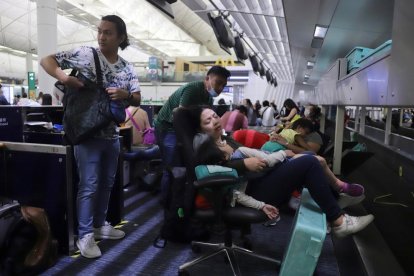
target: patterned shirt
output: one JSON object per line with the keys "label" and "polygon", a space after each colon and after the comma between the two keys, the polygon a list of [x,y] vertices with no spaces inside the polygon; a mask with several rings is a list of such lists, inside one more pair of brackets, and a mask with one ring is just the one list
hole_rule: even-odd
{"label": "patterned shirt", "polygon": [[213,102],[213,99],[205,89],[203,81],[198,81],[194,82],[191,82],[178,88],[169,98],[162,108],[161,108],[155,121],[156,127],[163,129],[167,129],[172,130],[173,128],[172,124],[173,120],[173,110],[180,106],[187,107],[195,105],[207,105],[212,106]]}
{"label": "patterned shirt", "polygon": [[[132,65],[118,55],[117,63],[111,64],[101,52],[99,48],[96,48],[100,62],[103,80],[103,86],[106,88],[111,87],[115,87],[127,90],[131,93],[140,91],[140,88],[137,75]],[[91,48],[92,47],[83,46],[67,51],[58,52],[55,57],[57,62],[62,69],[75,69],[84,76],[92,81],[96,81],[96,72],[93,52]],[[94,137],[109,138],[117,137],[116,124],[112,122],[109,125],[97,133]]]}

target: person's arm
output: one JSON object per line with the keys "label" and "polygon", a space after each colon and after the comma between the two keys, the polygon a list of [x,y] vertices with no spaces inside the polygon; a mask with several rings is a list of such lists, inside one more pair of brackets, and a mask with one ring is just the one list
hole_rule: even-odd
{"label": "person's arm", "polygon": [[75,77],[67,75],[60,67],[54,54],[41,58],[40,64],[45,71],[51,76],[55,78],[61,82],[65,85],[72,87],[78,88],[83,86],[83,83]]}
{"label": "person's arm", "polygon": [[128,99],[128,103],[133,106],[140,106],[141,102],[141,95],[140,91],[136,91],[131,93],[132,97],[130,96],[128,96],[132,98]]}
{"label": "person's arm", "polygon": [[283,121],[290,121],[297,113],[298,112],[296,108],[293,108],[288,115],[288,116],[280,118]]}
{"label": "person's arm", "polygon": [[233,191],[233,201],[234,201],[246,207],[253,208],[258,210],[262,210],[268,217],[269,219],[273,219],[277,217],[279,214],[279,210],[275,207],[273,206],[257,200],[252,197],[245,194],[244,192],[246,184],[242,184],[241,188]]}
{"label": "person's arm", "polygon": [[307,151],[308,151],[312,150],[310,148],[304,139],[305,138],[301,135],[297,134],[296,136],[295,134],[295,144]]}

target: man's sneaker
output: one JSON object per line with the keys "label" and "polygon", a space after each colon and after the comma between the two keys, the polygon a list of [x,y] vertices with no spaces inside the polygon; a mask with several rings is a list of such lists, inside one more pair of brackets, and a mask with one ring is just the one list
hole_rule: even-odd
{"label": "man's sneaker", "polygon": [[80,239],[77,240],[76,244],[80,251],[82,256],[86,257],[87,258],[96,258],[101,256],[102,255],[100,250],[95,241],[93,233],[89,233]]}
{"label": "man's sneaker", "polygon": [[343,238],[347,236],[358,232],[362,230],[373,221],[374,217],[373,215],[369,215],[357,217],[351,216],[345,214],[343,218],[343,222],[340,226],[332,227],[332,231],[335,236],[339,238]]}
{"label": "man's sneaker", "polygon": [[94,228],[94,234],[96,239],[121,239],[125,236],[125,232],[124,232],[120,230],[116,229],[107,222],[104,222],[106,223],[102,226],[98,228]]}
{"label": "man's sneaker", "polygon": [[338,204],[341,209],[345,208],[349,206],[355,205],[361,202],[365,199],[365,195],[363,194],[359,196],[351,196],[344,193],[341,193],[339,196],[338,200]]}
{"label": "man's sneaker", "polygon": [[344,193],[350,196],[356,197],[364,194],[364,188],[362,185],[354,183],[347,183],[345,182],[340,192],[340,193]]}

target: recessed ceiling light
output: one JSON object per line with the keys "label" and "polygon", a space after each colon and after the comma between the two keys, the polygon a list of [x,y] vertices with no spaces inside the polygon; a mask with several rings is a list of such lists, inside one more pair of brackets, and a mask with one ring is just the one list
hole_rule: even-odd
{"label": "recessed ceiling light", "polygon": [[308,61],[307,64],[307,68],[310,69],[314,67],[315,63],[316,62]]}
{"label": "recessed ceiling light", "polygon": [[316,38],[325,38],[328,28],[327,26],[316,25],[315,27],[314,36]]}

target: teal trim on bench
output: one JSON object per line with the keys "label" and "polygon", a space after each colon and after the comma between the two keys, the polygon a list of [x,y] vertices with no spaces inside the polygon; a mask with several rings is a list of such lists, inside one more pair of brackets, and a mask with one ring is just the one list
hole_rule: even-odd
{"label": "teal trim on bench", "polygon": [[296,213],[292,229],[290,240],[283,259],[279,276],[296,276],[307,275],[312,276],[316,267],[323,245],[326,235],[327,224],[325,215],[320,208],[312,198],[308,190],[305,187],[302,192],[300,205]]}

